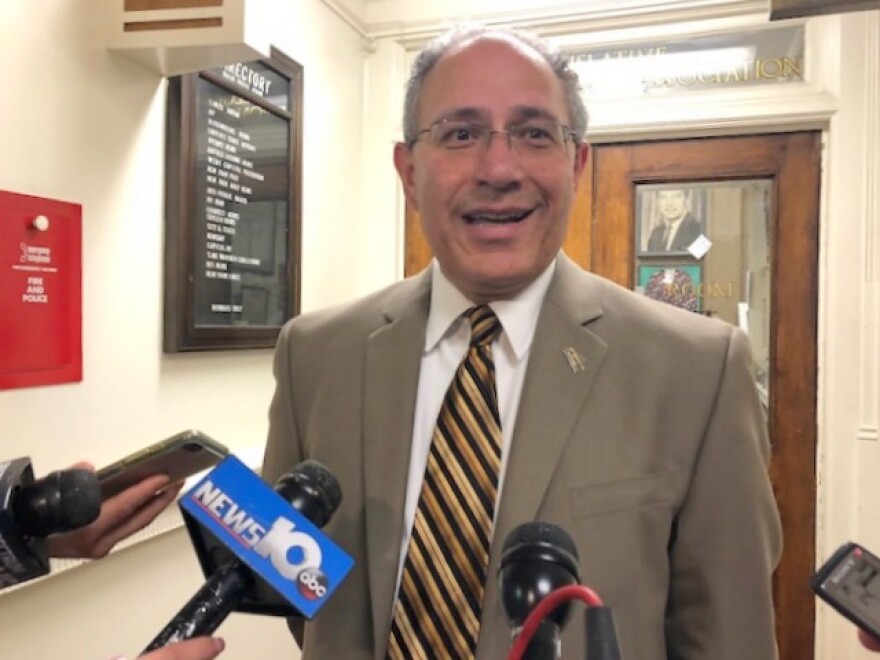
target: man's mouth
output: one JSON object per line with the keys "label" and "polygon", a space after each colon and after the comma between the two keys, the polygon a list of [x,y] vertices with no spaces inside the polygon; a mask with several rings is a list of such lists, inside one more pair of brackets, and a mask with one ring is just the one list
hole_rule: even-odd
{"label": "man's mouth", "polygon": [[467,213],[462,216],[468,224],[507,224],[519,222],[532,213],[533,209],[521,210],[501,212],[491,212],[479,211]]}

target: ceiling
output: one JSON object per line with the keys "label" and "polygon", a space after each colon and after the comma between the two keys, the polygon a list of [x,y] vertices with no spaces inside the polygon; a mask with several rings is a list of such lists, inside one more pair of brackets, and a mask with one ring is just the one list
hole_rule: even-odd
{"label": "ceiling", "polygon": [[534,27],[555,26],[560,30],[567,23],[590,24],[604,27],[612,24],[657,23],[750,14],[769,15],[770,0],[582,0],[575,2],[571,0],[321,0],[344,17],[368,37],[405,36],[421,32],[435,32],[461,20],[479,20],[486,23],[501,23]]}

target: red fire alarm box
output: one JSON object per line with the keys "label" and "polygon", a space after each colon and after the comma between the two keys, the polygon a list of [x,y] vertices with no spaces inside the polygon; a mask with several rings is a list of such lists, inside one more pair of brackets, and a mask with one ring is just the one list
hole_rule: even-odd
{"label": "red fire alarm box", "polygon": [[6,389],[78,381],[82,381],[81,268],[81,205],[0,191],[0,389]]}

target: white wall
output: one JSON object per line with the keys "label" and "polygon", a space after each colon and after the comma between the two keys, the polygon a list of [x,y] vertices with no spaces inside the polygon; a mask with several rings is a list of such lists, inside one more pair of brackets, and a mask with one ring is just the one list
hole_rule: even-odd
{"label": "white wall", "polygon": [[[84,204],[84,381],[78,384],[0,392],[0,457],[31,455],[40,474],[87,456],[99,464],[185,427],[199,427],[234,448],[258,454],[266,428],[265,411],[271,392],[270,351],[165,356],[161,353],[162,205],[164,85],[158,76],[102,48],[98,15],[105,0],[0,0],[3,157],[0,161],[0,189],[64,199]],[[390,162],[390,147],[396,137],[406,58],[440,24],[464,14],[541,25],[558,38],[597,43],[605,39],[643,37],[661,29],[650,13],[666,8],[669,20],[701,19],[704,27],[741,27],[762,19],[765,2],[752,0],[596,0],[580,4],[580,27],[561,18],[575,15],[574,3],[529,1],[278,0],[274,21],[266,27],[279,47],[305,66],[302,307],[306,311],[354,297],[395,280],[402,270],[401,200]],[[698,117],[659,113],[664,125],[639,124],[618,113],[596,108],[598,137],[606,139],[665,137],[685,130],[738,132],[785,129],[785,122],[825,126],[820,310],[819,493],[817,552],[820,559],[849,537],[879,548],[875,478],[880,462],[877,442],[880,413],[880,244],[880,11],[811,20],[811,84],[780,93],[768,101],[746,97],[700,107]],[[201,581],[185,534],[177,529],[119,552],[103,562],[72,570],[0,596],[0,626],[4,657],[100,659],[122,652],[133,655]],[[230,659],[287,657],[293,647],[280,622],[235,616],[220,629],[230,643]],[[850,626],[821,606],[817,626],[817,659],[869,657],[858,650]],[[381,38],[364,51],[361,24]],[[158,525],[159,532],[178,524],[173,510]],[[364,10],[364,22],[345,18]]]}
{"label": "white wall", "polygon": [[[880,10],[819,19],[814,24],[821,34],[827,66],[835,73],[828,80],[840,108],[832,119],[825,142],[820,276],[819,433],[818,461],[819,465],[817,556],[821,560],[846,541],[855,540],[876,551],[880,548],[880,493],[877,476],[880,466],[880,304]],[[836,660],[875,657],[855,645],[850,624],[825,605],[818,606],[816,658]]]}
{"label": "white wall", "polygon": [[[0,70],[2,145],[0,189],[83,204],[83,325],[84,379],[81,383],[0,392],[0,457],[32,456],[38,476],[86,457],[99,466],[184,428],[198,427],[235,450],[258,455],[266,433],[266,411],[273,387],[270,350],[165,355],[161,352],[165,81],[156,74],[104,48],[100,23],[108,0],[3,0],[0,4]],[[304,66],[303,234],[302,307],[306,310],[341,301],[385,283],[394,275],[376,276],[370,265],[377,253],[363,254],[361,246],[372,234],[362,223],[361,157],[364,39],[319,0],[279,0],[269,30],[273,43]],[[120,552],[100,563],[71,570],[0,596],[0,633],[3,657],[98,660],[123,652],[133,657],[202,582],[185,533],[177,530]],[[229,644],[228,658],[288,658],[295,647],[281,621],[245,618],[220,628]],[[162,528],[174,527],[177,521],[173,511],[163,519]]]}

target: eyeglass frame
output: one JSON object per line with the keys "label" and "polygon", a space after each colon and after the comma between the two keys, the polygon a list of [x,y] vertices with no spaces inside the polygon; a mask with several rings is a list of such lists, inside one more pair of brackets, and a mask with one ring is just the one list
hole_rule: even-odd
{"label": "eyeglass frame", "polygon": [[[515,148],[511,131],[527,124],[535,118],[526,119],[521,122],[509,123],[505,129],[492,129],[486,123],[455,117],[444,117],[433,122],[426,128],[418,130],[414,139],[407,143],[410,148],[414,147],[423,135],[429,135],[438,125],[455,122],[485,129],[487,138],[482,148],[488,149],[495,134],[503,134],[507,136],[508,147],[515,153],[520,154]],[[564,149],[569,142],[575,145],[580,145],[581,141],[575,131],[569,126],[548,117],[542,117],[541,120],[551,122],[561,131],[562,139],[560,146]],[[466,146],[457,149],[450,147],[438,147],[446,151],[466,151],[470,149]]]}

